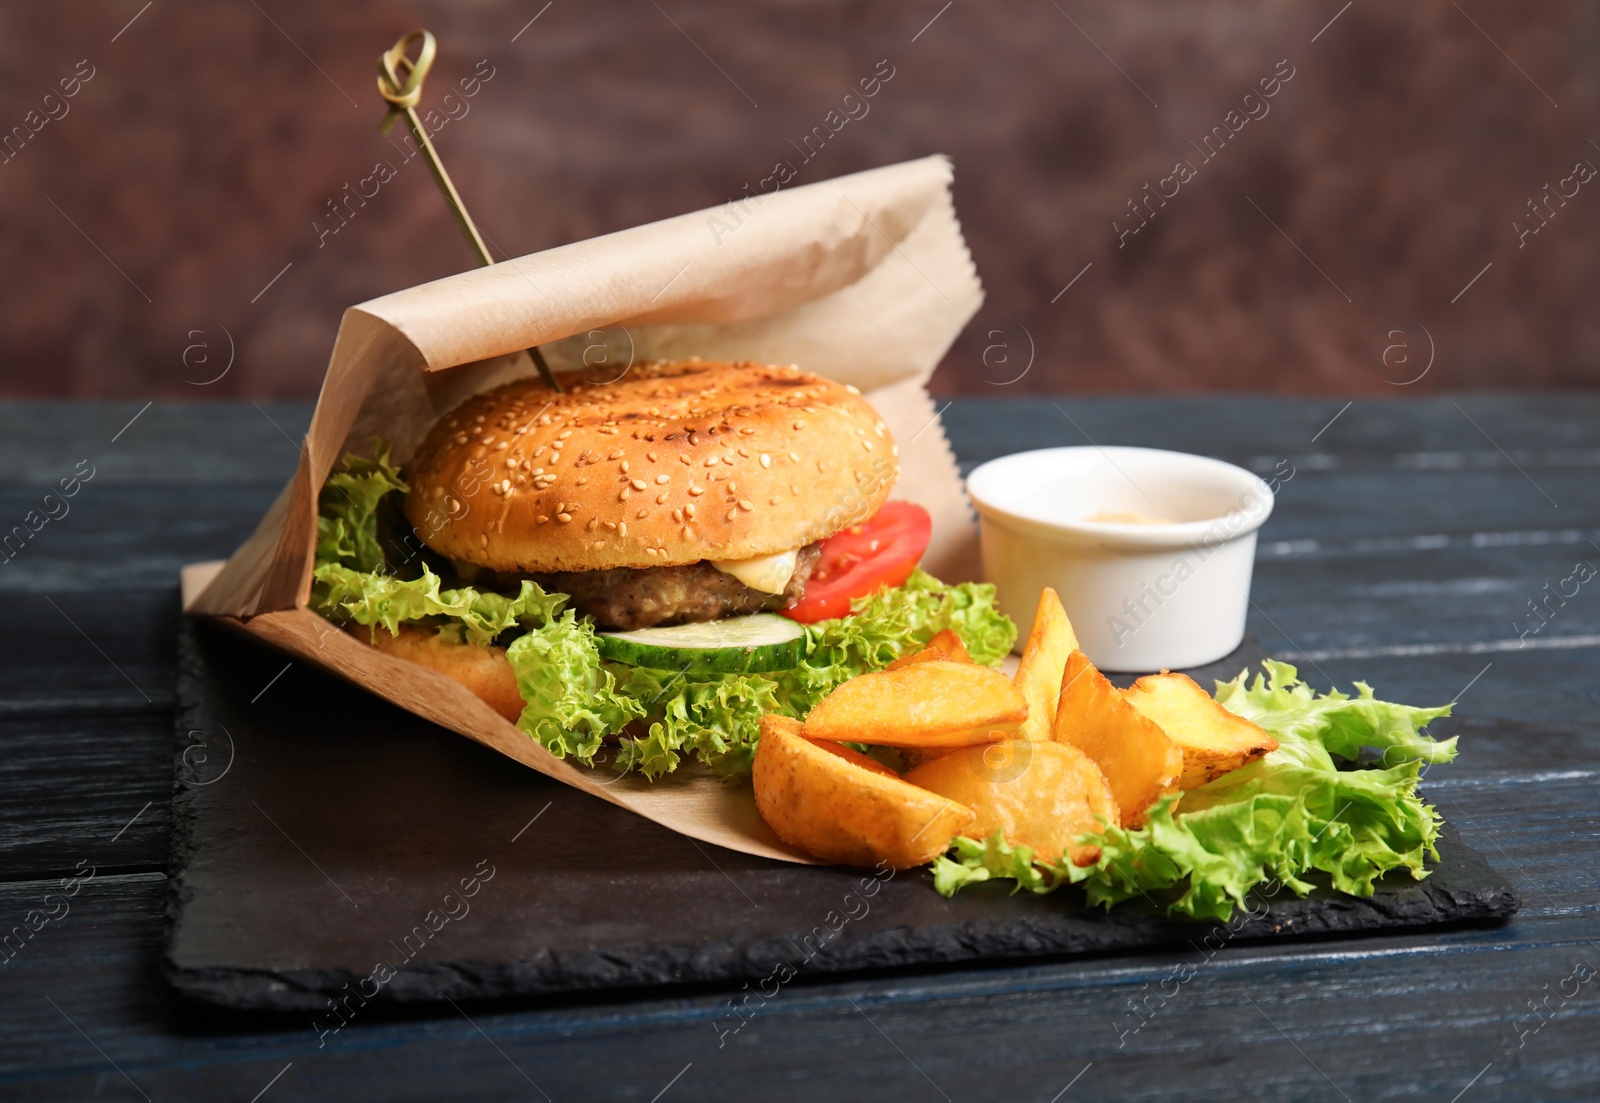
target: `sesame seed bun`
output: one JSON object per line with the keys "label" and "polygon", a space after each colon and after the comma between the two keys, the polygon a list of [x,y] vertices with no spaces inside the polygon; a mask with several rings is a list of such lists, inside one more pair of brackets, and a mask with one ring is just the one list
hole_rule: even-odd
{"label": "sesame seed bun", "polygon": [[449,559],[499,571],[529,573],[679,565],[706,559],[744,560],[802,547],[870,517],[886,499],[899,472],[896,447],[884,423],[857,391],[794,367],[687,360],[636,365],[620,381],[599,385],[563,378],[564,394],[555,394],[536,379],[518,381],[471,398],[436,423],[409,464],[406,517],[424,542]]}

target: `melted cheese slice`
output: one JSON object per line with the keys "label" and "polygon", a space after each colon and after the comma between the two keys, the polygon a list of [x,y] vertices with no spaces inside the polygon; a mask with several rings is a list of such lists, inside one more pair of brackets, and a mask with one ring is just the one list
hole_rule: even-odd
{"label": "melted cheese slice", "polygon": [[786,588],[796,569],[798,550],[792,550],[772,555],[737,561],[723,560],[709,560],[714,568],[735,578],[751,589],[770,594],[781,594]]}

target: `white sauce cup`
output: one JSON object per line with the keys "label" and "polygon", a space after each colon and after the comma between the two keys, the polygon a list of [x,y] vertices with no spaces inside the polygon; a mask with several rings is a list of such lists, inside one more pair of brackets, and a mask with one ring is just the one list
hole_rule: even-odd
{"label": "white sauce cup", "polygon": [[[1057,590],[1084,652],[1099,668],[1119,673],[1194,667],[1221,659],[1238,647],[1245,631],[1257,530],[1272,512],[1273,493],[1259,477],[1229,463],[1189,454],[1145,448],[1084,446],[1046,449],[1010,455],[978,466],[967,479],[967,490],[979,513],[984,576],[996,585],[1001,606],[1022,628],[1017,647],[1021,647],[1043,586]],[[1160,524],[1090,519],[1106,515],[1141,515]]]}

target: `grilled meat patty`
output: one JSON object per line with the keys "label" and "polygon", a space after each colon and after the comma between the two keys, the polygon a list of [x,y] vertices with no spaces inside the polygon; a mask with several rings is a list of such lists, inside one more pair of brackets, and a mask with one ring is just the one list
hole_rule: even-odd
{"label": "grilled meat patty", "polygon": [[782,594],[769,594],[753,589],[704,561],[678,566],[643,568],[617,568],[590,571],[535,574],[533,579],[547,591],[567,593],[578,612],[591,616],[602,629],[624,630],[710,621],[731,615],[780,610],[802,599],[806,584],[820,557],[819,544],[811,544],[800,550],[794,574]]}

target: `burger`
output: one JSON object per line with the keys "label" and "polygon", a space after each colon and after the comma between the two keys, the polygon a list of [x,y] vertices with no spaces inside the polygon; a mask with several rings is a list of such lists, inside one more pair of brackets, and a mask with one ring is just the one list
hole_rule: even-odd
{"label": "burger", "polygon": [[[603,629],[625,630],[713,621],[733,615],[782,610],[800,603],[820,557],[820,541],[877,513],[898,477],[897,448],[883,421],[856,390],[793,367],[690,361],[646,366],[621,381],[600,386],[575,381],[556,395],[536,379],[512,383],[466,401],[434,425],[411,462],[405,519],[463,580],[494,589],[513,587],[524,578],[568,596],[573,607]],[[461,488],[485,480],[488,497],[468,504]]]}
{"label": "burger", "polygon": [[748,771],[762,714],[800,716],[842,680],[882,666],[946,628],[958,630],[976,659],[997,662],[1009,650],[1016,628],[995,609],[992,586],[943,584],[917,569],[932,532],[928,513],[912,503],[887,501],[899,474],[898,450],[885,422],[857,390],[792,366],[685,360],[635,366],[620,380],[600,384],[569,376],[558,393],[535,378],[512,382],[466,400],[433,425],[401,471],[380,441],[370,457],[349,456],[321,491],[312,606],[366,643],[455,679],[554,753],[592,763],[605,751],[616,765],[653,777],[676,768],[687,751],[724,776]]}

